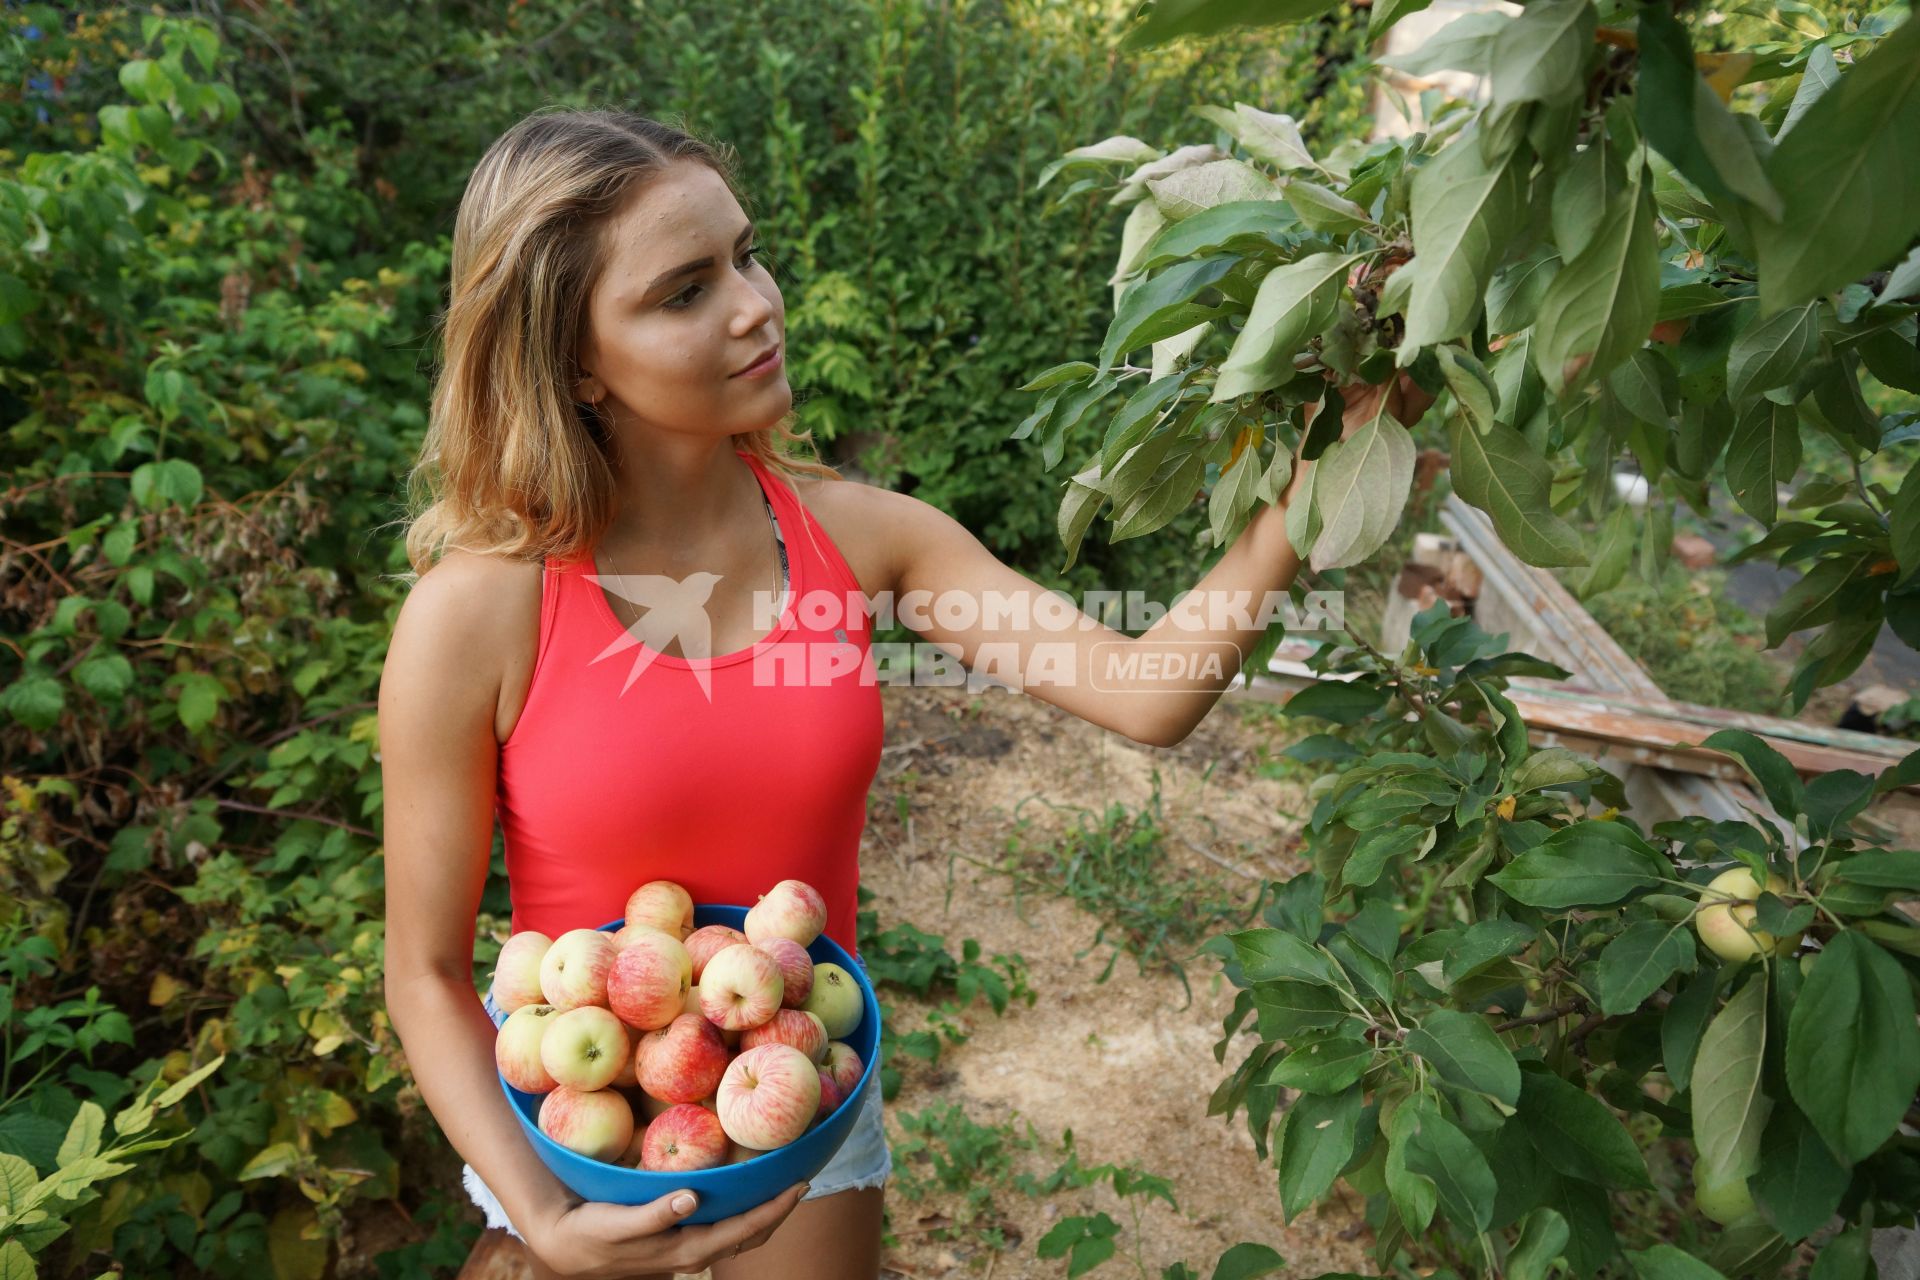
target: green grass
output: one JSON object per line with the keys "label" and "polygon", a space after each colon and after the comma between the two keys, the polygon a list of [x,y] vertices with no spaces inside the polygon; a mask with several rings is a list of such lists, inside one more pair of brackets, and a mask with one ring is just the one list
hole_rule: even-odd
{"label": "green grass", "polygon": [[1171,865],[1167,852],[1167,832],[1161,806],[1161,777],[1156,768],[1149,802],[1136,810],[1116,801],[1097,815],[1082,806],[1043,805],[1076,813],[1079,825],[1059,837],[1034,838],[1032,820],[1019,812],[1034,796],[1015,808],[1016,827],[997,862],[987,862],[956,852],[949,854],[949,892],[954,861],[963,860],[1014,880],[1016,913],[1026,888],[1070,899],[1101,922],[1093,942],[1076,954],[1076,960],[1104,944],[1112,950],[1096,983],[1105,983],[1122,953],[1134,956],[1140,972],[1171,971],[1179,977],[1191,1003],[1191,990],[1183,961],[1192,959],[1199,943],[1225,925],[1244,923],[1258,909],[1248,894],[1214,876],[1180,872]]}

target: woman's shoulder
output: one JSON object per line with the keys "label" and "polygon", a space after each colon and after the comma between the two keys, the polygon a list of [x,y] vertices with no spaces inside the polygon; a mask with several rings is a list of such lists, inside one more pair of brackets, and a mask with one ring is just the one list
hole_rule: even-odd
{"label": "woman's shoulder", "polygon": [[522,683],[531,668],[538,642],[544,561],[451,548],[413,583],[395,627],[394,647],[412,651],[415,660],[435,667],[452,666],[478,677],[495,693]]}
{"label": "woman's shoulder", "polygon": [[822,526],[854,573],[864,593],[872,597],[890,589],[893,568],[887,531],[889,523],[889,500],[899,497],[890,491],[852,478],[803,475],[793,478],[794,491],[810,515]]}

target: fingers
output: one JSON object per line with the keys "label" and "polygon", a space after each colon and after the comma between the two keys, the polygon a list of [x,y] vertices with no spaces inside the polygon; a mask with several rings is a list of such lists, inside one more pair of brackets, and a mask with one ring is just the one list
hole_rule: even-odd
{"label": "fingers", "polygon": [[676,1191],[621,1214],[620,1225],[629,1241],[657,1235],[678,1225],[686,1216],[697,1208],[698,1198],[688,1191]]}
{"label": "fingers", "polygon": [[712,1224],[681,1227],[680,1242],[689,1260],[706,1260],[729,1256],[737,1250],[743,1252],[764,1243],[798,1204],[808,1184],[799,1184],[786,1190],[771,1200],[743,1214]]}

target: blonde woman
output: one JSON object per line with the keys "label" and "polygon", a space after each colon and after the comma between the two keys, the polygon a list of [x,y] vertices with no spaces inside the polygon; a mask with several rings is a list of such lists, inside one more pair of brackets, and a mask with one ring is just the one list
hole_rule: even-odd
{"label": "blonde woman", "polygon": [[[514,930],[558,934],[618,918],[631,889],[654,878],[679,881],[697,901],[749,903],[782,878],[814,884],[828,903],[827,933],[854,954],[859,840],[883,732],[871,646],[873,601],[900,600],[906,624],[970,668],[991,658],[993,674],[1058,707],[1144,744],[1173,745],[1204,717],[1261,632],[1241,619],[1173,629],[1178,610],[1135,640],[1065,605],[995,615],[984,602],[1038,603],[1046,594],[937,508],[796,458],[783,305],[724,151],[662,122],[618,111],[544,109],[513,126],[478,162],[457,213],[444,344],[407,544],[416,579],[396,623],[379,697],[388,885],[386,989],[390,1014],[426,1104],[466,1164],[466,1186],[489,1220],[521,1241],[536,1277],[649,1277],[712,1271],[715,1280],[864,1280],[878,1274],[888,1156],[877,1081],[850,1138],[820,1175],[741,1217],[686,1226],[675,1195],[633,1208],[581,1201],[547,1170],[527,1143],[496,1080],[492,1040],[505,1011],[471,987],[474,932],[496,818],[502,828]],[[1196,590],[1254,597],[1284,588],[1297,571],[1279,504],[1261,511]],[[1115,654],[1162,657],[1201,648],[1225,660],[1214,676],[1178,682],[1104,664]],[[1022,680],[1044,646],[1053,651],[1047,679]]]}

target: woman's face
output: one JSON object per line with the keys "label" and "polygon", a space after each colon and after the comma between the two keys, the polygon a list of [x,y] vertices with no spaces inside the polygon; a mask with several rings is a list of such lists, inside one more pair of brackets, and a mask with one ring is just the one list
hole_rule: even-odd
{"label": "woman's face", "polygon": [[589,330],[580,359],[586,376],[575,391],[580,400],[597,401],[622,435],[637,428],[714,439],[771,427],[792,409],[792,393],[783,365],[764,377],[733,377],[776,343],[784,363],[784,304],[778,287],[756,253],[757,235],[722,177],[703,163],[677,162],[661,173],[608,228],[609,262],[589,301]]}

